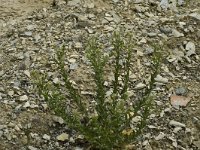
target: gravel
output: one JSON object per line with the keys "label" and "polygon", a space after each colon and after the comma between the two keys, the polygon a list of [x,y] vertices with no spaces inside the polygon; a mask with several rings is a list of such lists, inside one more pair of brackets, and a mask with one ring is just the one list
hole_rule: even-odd
{"label": "gravel", "polygon": [[[135,40],[134,56],[130,74],[131,86],[128,93],[133,97],[137,97],[137,92],[148,86],[151,62],[150,57],[155,51],[152,44],[159,44],[163,50],[161,52],[163,60],[161,66],[160,74],[155,78],[156,82],[154,91],[156,95],[154,99],[156,111],[153,111],[149,119],[149,128],[133,143],[132,148],[137,149],[178,149],[197,150],[199,147],[200,132],[199,121],[194,121],[193,117],[199,119],[200,111],[200,104],[199,100],[200,94],[199,83],[200,71],[200,55],[199,30],[200,18],[199,1],[193,0],[189,2],[181,0],[169,2],[168,0],[156,0],[152,1],[140,0],[125,1],[113,0],[108,1],[70,0],[66,3],[65,1],[58,1],[56,8],[49,5],[41,5],[44,7],[25,14],[23,18],[19,17],[0,14],[0,30],[0,109],[0,148],[6,150],[17,149],[21,150],[26,149],[32,150],[47,149],[74,149],[79,150],[84,149],[87,144],[79,145],[78,141],[83,140],[83,136],[68,128],[63,119],[54,115],[49,111],[47,103],[35,93],[33,84],[31,78],[31,71],[38,70],[42,72],[47,72],[49,78],[56,84],[61,82],[57,73],[56,66],[53,61],[56,49],[64,45],[69,48],[65,64],[70,71],[70,75],[72,82],[75,87],[80,89],[83,95],[92,95],[94,94],[91,76],[92,72],[85,57],[85,48],[88,37],[97,36],[99,41],[105,46],[105,54],[113,50],[108,41],[113,31],[123,29],[125,33],[132,33]],[[190,103],[185,107],[181,107],[177,110],[171,106],[169,98],[173,91],[178,95],[189,95],[192,99]],[[113,77],[108,66],[108,78],[105,84],[109,89],[107,93],[109,96],[112,92],[111,83]],[[1,12],[8,8],[1,6],[0,11]],[[134,121],[138,121],[138,118],[134,118]]]}

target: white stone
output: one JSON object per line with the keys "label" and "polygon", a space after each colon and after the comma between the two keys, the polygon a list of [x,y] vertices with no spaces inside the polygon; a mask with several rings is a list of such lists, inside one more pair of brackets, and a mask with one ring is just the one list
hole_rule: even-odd
{"label": "white stone", "polygon": [[24,73],[26,76],[30,78],[31,76],[29,70],[25,70]]}
{"label": "white stone", "polygon": [[14,91],[12,90],[10,91],[8,91],[8,95],[11,96],[15,95],[14,94]]}
{"label": "white stone", "polygon": [[65,141],[69,139],[69,135],[65,133],[63,133],[59,135],[55,138],[59,141]]}
{"label": "white stone", "polygon": [[155,137],[155,140],[160,140],[164,138],[165,136],[166,135],[162,132],[161,131],[159,135]]}
{"label": "white stone", "polygon": [[75,63],[76,61],[76,59],[72,58],[68,60],[70,64],[71,63]]}
{"label": "white stone", "polygon": [[169,4],[168,0],[161,0],[160,5],[161,8],[166,10],[169,6]]}
{"label": "white stone", "polygon": [[139,116],[137,116],[133,118],[132,121],[133,123],[137,123],[137,122],[141,121],[141,117]]}
{"label": "white stone", "polygon": [[75,43],[75,48],[82,48],[82,43],[78,42]]}
{"label": "white stone", "polygon": [[172,29],[172,35],[175,37],[183,37],[184,35],[185,34],[181,33],[175,29]]}
{"label": "white stone", "polygon": [[64,122],[64,121],[61,117],[55,116],[53,118],[54,121],[60,123],[58,124],[63,124]]}
{"label": "white stone", "polygon": [[26,108],[30,107],[30,102],[28,100],[24,105],[23,107]]}
{"label": "white stone", "polygon": [[195,51],[195,44],[192,42],[188,42],[185,49],[187,50],[186,56],[188,56],[188,57],[194,54],[196,54]]}
{"label": "white stone", "polygon": [[155,79],[156,82],[164,83],[168,83],[168,79],[161,76],[162,75],[157,75]]}
{"label": "white stone", "polygon": [[53,81],[53,83],[58,84],[59,83],[59,79],[58,78],[54,78]]}
{"label": "white stone", "polygon": [[188,42],[186,46],[186,50],[194,50],[195,52],[195,44],[192,42]]}
{"label": "white stone", "polygon": [[172,120],[169,122],[169,125],[177,127],[184,127],[185,129],[186,125],[185,124]]}
{"label": "white stone", "polygon": [[138,83],[135,87],[135,89],[140,90],[138,89],[142,89],[146,87],[146,85],[142,83]]}
{"label": "white stone", "polygon": [[19,100],[21,101],[25,101],[28,100],[28,96],[26,95],[22,95],[24,96],[20,96]]}
{"label": "white stone", "polygon": [[48,140],[50,140],[51,137],[49,135],[45,134],[43,135],[43,139]]}
{"label": "white stone", "polygon": [[78,6],[81,2],[81,0],[72,0],[67,3],[69,6]]}
{"label": "white stone", "polygon": [[200,14],[198,13],[191,13],[189,16],[194,18],[198,20],[200,20]]}
{"label": "white stone", "polygon": [[31,150],[38,150],[38,149],[32,146],[28,146],[28,149]]}

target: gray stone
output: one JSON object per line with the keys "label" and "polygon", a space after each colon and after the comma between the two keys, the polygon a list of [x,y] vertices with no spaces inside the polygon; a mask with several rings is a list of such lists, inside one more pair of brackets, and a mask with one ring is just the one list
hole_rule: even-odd
{"label": "gray stone", "polygon": [[29,31],[34,30],[35,29],[35,25],[28,25],[27,28]]}
{"label": "gray stone", "polygon": [[76,70],[78,68],[78,64],[77,63],[73,63],[71,64],[70,65],[70,70]]}
{"label": "gray stone", "polygon": [[189,16],[194,18],[198,20],[200,20],[200,14],[195,12],[196,13],[193,13],[189,14]]}
{"label": "gray stone", "polygon": [[157,36],[157,33],[151,32],[146,34],[150,37],[154,37]]}
{"label": "gray stone", "polygon": [[67,5],[72,6],[78,6],[81,2],[81,0],[70,0],[72,1],[68,1]]}
{"label": "gray stone", "polygon": [[155,51],[154,50],[152,47],[147,47],[145,50],[145,54],[148,54],[146,55],[151,54]]}
{"label": "gray stone", "polygon": [[53,121],[60,123],[58,124],[63,124],[64,122],[64,121],[61,117],[55,116],[53,117]]}
{"label": "gray stone", "polygon": [[195,49],[195,44],[192,42],[188,42],[185,49],[187,50],[186,56],[188,56],[188,57],[194,54],[196,54]]}
{"label": "gray stone", "polygon": [[177,95],[186,95],[187,93],[187,89],[184,87],[179,87],[175,89],[176,96]]}
{"label": "gray stone", "polygon": [[20,101],[24,101],[28,100],[28,96],[26,95],[22,95],[24,96],[20,96],[19,99]]}
{"label": "gray stone", "polygon": [[156,82],[164,83],[168,83],[168,79],[161,76],[162,75],[157,75],[155,79]]}
{"label": "gray stone", "polygon": [[168,27],[162,27],[161,25],[160,30],[160,31],[166,34],[168,34],[172,33],[172,29]]}
{"label": "gray stone", "polygon": [[159,4],[161,8],[167,10],[165,9],[169,8],[169,4],[168,0],[161,0],[160,4]]}
{"label": "gray stone", "polygon": [[32,32],[30,31],[26,31],[28,32],[24,32],[24,35],[28,37],[31,37],[32,36]]}
{"label": "gray stone", "polygon": [[178,5],[180,6],[184,4],[184,0],[178,0]]}
{"label": "gray stone", "polygon": [[184,35],[185,34],[181,33],[175,29],[172,29],[172,35],[175,37],[183,37]]}

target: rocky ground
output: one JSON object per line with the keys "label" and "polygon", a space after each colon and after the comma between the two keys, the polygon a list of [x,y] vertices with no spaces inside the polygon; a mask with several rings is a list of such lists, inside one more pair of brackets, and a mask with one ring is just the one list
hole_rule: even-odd
{"label": "rocky ground", "polygon": [[99,37],[105,46],[107,51],[111,49],[108,42],[108,38],[114,30],[121,28],[126,32],[131,32],[135,40],[134,56],[135,62],[132,67],[131,82],[133,89],[128,89],[135,94],[137,88],[141,88],[146,86],[146,76],[148,73],[148,67],[150,63],[149,57],[154,51],[152,43],[159,44],[162,48],[163,59],[161,72],[157,77],[154,91],[158,93],[155,101],[156,109],[150,117],[150,123],[142,136],[134,143],[130,149],[163,150],[167,149],[194,150],[200,149],[200,56],[200,1],[196,0],[184,1],[179,0],[177,4],[172,0],[168,6],[164,0],[125,0],[82,0],[60,1],[53,7],[49,1],[44,2],[35,0],[30,0],[28,5],[26,1],[16,1],[16,4],[9,5],[1,2],[0,7],[0,108],[0,150],[10,150],[14,149],[25,150],[35,150],[74,149],[79,150],[84,149],[85,145],[80,142],[83,137],[68,129],[61,118],[53,115],[48,108],[47,104],[35,93],[30,75],[30,71],[37,70],[45,72],[57,82],[58,78],[57,74],[52,71],[56,69],[52,59],[57,48],[63,44],[70,48],[67,54],[66,64],[71,71],[70,74],[72,80],[79,85],[83,94],[87,94],[93,91],[90,87],[91,79],[88,75],[89,70],[85,55],[85,45],[88,37],[95,35]]}

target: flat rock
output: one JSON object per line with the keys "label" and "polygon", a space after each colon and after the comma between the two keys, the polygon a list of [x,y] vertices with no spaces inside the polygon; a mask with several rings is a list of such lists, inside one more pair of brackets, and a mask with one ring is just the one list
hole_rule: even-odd
{"label": "flat rock", "polygon": [[187,126],[185,124],[172,120],[169,122],[170,127],[171,126],[177,127],[181,127],[185,128]]}
{"label": "flat rock", "polygon": [[155,79],[156,82],[164,83],[164,84],[168,83],[168,79],[161,76],[162,75],[157,75]]}
{"label": "flat rock", "polygon": [[67,5],[72,6],[79,6],[79,5],[81,2],[81,0],[70,0],[72,1],[68,1]]}
{"label": "flat rock", "polygon": [[21,101],[25,101],[28,100],[28,96],[26,95],[22,95],[24,96],[20,96],[19,100]]}
{"label": "flat rock", "polygon": [[195,50],[195,44],[193,42],[189,42],[186,44],[186,48],[185,48],[187,51],[186,56],[190,56],[196,53]]}
{"label": "flat rock", "polygon": [[200,20],[200,14],[195,12],[196,13],[193,13],[189,14],[189,16],[194,18],[198,20]]}
{"label": "flat rock", "polygon": [[28,146],[28,149],[31,150],[38,150],[38,149],[32,146]]}
{"label": "flat rock", "polygon": [[146,87],[146,85],[142,83],[138,83],[135,87],[135,89],[140,90],[138,89],[142,89]]}
{"label": "flat rock", "polygon": [[59,141],[65,141],[69,139],[69,135],[65,133],[63,133],[59,135],[55,138]]}
{"label": "flat rock", "polygon": [[43,135],[43,139],[48,140],[52,139],[51,138],[49,135],[45,134]]}
{"label": "flat rock", "polygon": [[178,30],[174,29],[172,29],[172,35],[175,37],[183,37],[184,35],[184,34],[179,32]]}
{"label": "flat rock", "polygon": [[175,90],[176,95],[186,95],[187,93],[187,89],[184,87],[177,87]]}

